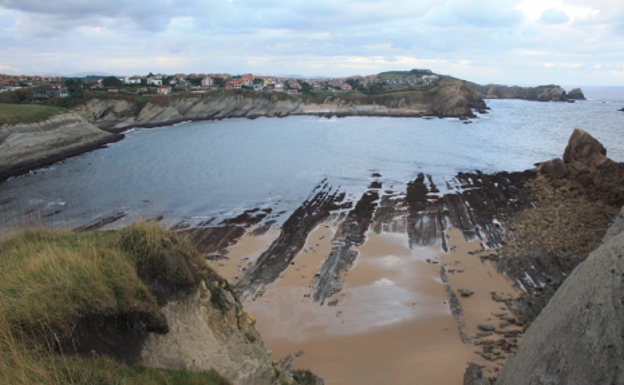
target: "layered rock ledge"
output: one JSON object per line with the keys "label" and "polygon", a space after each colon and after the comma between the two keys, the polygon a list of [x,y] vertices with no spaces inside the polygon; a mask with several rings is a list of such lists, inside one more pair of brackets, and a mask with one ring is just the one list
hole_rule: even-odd
{"label": "layered rock ledge", "polygon": [[91,124],[75,113],[65,113],[51,118],[43,122],[28,124],[6,125],[0,126],[0,181],[12,176],[20,175],[33,169],[51,164],[69,157],[93,150],[120,139],[124,137],[103,131]]}
{"label": "layered rock ledge", "polygon": [[145,103],[131,97],[97,97],[76,108],[75,112],[91,123],[103,129],[113,132],[117,132],[133,127],[150,127],[174,124],[183,121],[206,120],[233,118],[284,117],[294,115],[352,116],[413,117],[475,117],[473,110],[485,110],[486,106],[481,96],[464,81],[445,77],[435,88],[425,91],[409,91],[375,95],[335,95],[319,100],[309,95],[271,94],[237,91],[220,91],[201,94],[180,94],[167,97],[156,97]]}

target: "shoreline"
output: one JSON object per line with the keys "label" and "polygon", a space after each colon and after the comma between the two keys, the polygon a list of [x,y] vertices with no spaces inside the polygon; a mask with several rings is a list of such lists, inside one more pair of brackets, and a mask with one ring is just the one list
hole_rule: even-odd
{"label": "shoreline", "polygon": [[[334,112],[316,112],[312,113],[301,113],[271,116],[267,115],[237,116],[212,117],[204,118],[189,118],[153,123],[139,124],[115,129],[111,128],[107,129],[98,128],[102,131],[113,135],[112,137],[102,138],[93,142],[74,145],[57,153],[49,155],[39,159],[27,161],[8,171],[0,172],[0,184],[11,178],[27,175],[40,169],[74,157],[104,148],[109,144],[124,140],[126,132],[135,129],[170,128],[183,123],[208,122],[235,119],[255,120],[261,118],[276,118],[281,119],[291,117],[312,116],[329,119],[336,118],[341,119],[353,117],[376,118],[417,119],[458,119],[467,124],[472,119],[478,119],[478,115],[468,115],[446,116],[431,114],[378,114],[356,113],[355,114]],[[479,110],[478,114],[486,114],[487,110]]]}
{"label": "shoreline", "polygon": [[124,139],[125,135],[118,133],[110,133],[113,135],[105,137],[86,143],[77,143],[66,148],[57,153],[48,155],[38,159],[32,160],[27,160],[7,171],[0,171],[0,184],[12,178],[17,177],[24,176],[63,161],[67,159],[98,150],[106,147],[110,144],[115,143]]}

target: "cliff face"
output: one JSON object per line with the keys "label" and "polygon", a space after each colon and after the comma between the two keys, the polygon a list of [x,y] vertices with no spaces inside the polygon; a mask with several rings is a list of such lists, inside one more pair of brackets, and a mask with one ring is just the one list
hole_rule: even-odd
{"label": "cliff face", "polygon": [[[624,252],[624,165],[607,158],[607,151],[601,143],[583,130],[574,129],[562,158],[556,158],[537,166],[537,177],[522,187],[536,207],[519,212],[515,221],[509,223],[514,236],[513,244],[503,247],[496,263],[496,268],[525,290],[524,294],[510,303],[514,308],[514,316],[529,325],[518,354],[506,364],[496,384],[618,384],[624,382],[623,369],[620,364],[623,352],[624,280],[624,264],[620,257]],[[493,383],[491,379],[483,378],[478,366],[472,363],[466,372],[465,385],[483,385]]]}
{"label": "cliff face", "polygon": [[549,85],[534,87],[520,87],[514,86],[512,87],[494,84],[484,85],[471,84],[471,87],[481,95],[484,99],[519,99],[533,101],[566,101],[570,99],[581,99],[582,91],[578,88],[570,98],[564,89],[555,85]]}
{"label": "cliff face", "polygon": [[473,116],[472,109],[482,109],[487,108],[479,93],[460,80],[448,78],[441,80],[439,86],[427,91],[410,91],[368,96],[358,95],[338,95],[319,101],[307,95],[269,94],[220,92],[204,94],[174,95],[170,97],[157,97],[145,104],[128,99],[94,99],[74,110],[85,119],[103,129],[111,131],[119,131],[129,127],[165,125],[187,120],[218,119],[236,117],[282,117],[292,115],[317,114],[333,114],[343,116],[398,116],[415,117],[428,116],[451,117]]}
{"label": "cliff face", "polygon": [[623,208],[618,221],[606,238],[604,244],[596,250],[572,273],[526,333],[524,341],[515,357],[511,359],[503,369],[496,383],[500,385],[527,384],[620,384],[624,382],[624,366],[621,359],[624,354],[624,335],[623,331],[624,309],[624,257]]}
{"label": "cliff face", "polygon": [[583,130],[576,129],[571,136],[563,157],[544,162],[537,169],[537,178],[524,185],[524,191],[536,207],[520,211],[510,225],[515,241],[501,250],[496,266],[527,292],[514,302],[520,317],[529,324],[536,318],[571,272],[598,246],[608,226],[609,219],[614,217],[624,203],[624,163],[614,162],[607,157],[605,148],[594,138]]}
{"label": "cliff face", "polygon": [[163,309],[169,329],[169,333],[162,335],[150,334],[143,346],[141,357],[141,363],[147,366],[161,368],[185,369],[193,371],[206,371],[213,369],[236,385],[269,384],[279,383],[280,373],[274,369],[270,355],[265,348],[261,337],[255,328],[255,322],[244,310],[226,284],[216,281],[211,283],[214,287],[208,289],[206,282],[202,283],[196,293],[184,299],[167,303]]}
{"label": "cliff face", "polygon": [[47,165],[71,156],[76,155],[97,148],[121,138],[121,136],[108,133],[99,129],[86,121],[80,116],[74,113],[58,115],[40,123],[9,125],[0,126],[0,180],[29,171],[31,169]]}

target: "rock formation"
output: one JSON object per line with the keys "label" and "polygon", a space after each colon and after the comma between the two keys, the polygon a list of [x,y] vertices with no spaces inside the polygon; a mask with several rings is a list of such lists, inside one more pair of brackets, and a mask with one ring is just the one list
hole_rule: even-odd
{"label": "rock formation", "polygon": [[256,118],[261,116],[272,117],[281,117],[293,115],[382,116],[407,117],[436,116],[441,117],[465,117],[474,116],[472,109],[483,110],[486,106],[480,95],[464,81],[444,77],[435,88],[427,91],[414,91],[376,95],[341,95],[331,96],[319,101],[308,95],[268,94],[245,92],[215,92],[203,94],[182,94],[164,98],[156,97],[146,103],[130,98],[95,98],[76,108],[75,112],[88,121],[101,128],[113,132],[118,132],[131,127],[148,127],[171,124],[183,121],[231,118],[238,117]]}
{"label": "rock formation", "polygon": [[[624,254],[624,164],[607,159],[605,147],[585,131],[576,128],[571,136],[562,159],[557,158],[539,165],[537,178],[525,184],[525,192],[535,204],[535,208],[522,210],[510,227],[514,235],[514,242],[501,250],[496,267],[523,289],[526,293],[512,302],[516,318],[526,321],[529,327],[517,356],[505,366],[497,384],[562,384],[621,383],[624,379],[620,366],[624,336],[619,320],[623,319],[624,262],[618,256]],[[490,384],[490,379],[483,378],[478,367],[472,364],[466,372],[465,384]]]}
{"label": "rock formation", "polygon": [[583,92],[580,88],[575,88],[573,89],[567,93],[567,98],[570,100],[584,100],[586,99]]}
{"label": "rock formation", "polygon": [[50,164],[75,155],[98,148],[108,143],[121,139],[122,135],[114,135],[101,130],[86,121],[76,113],[67,113],[52,117],[46,121],[30,124],[0,125],[0,180],[27,172],[32,169]]}
{"label": "rock formation", "polygon": [[565,150],[563,158],[564,163],[569,164],[578,161],[582,161],[597,158],[601,160],[606,156],[607,152],[603,145],[589,134],[582,130],[577,128],[574,131]]}
{"label": "rock formation", "polygon": [[215,286],[209,289],[203,281],[196,293],[186,298],[167,303],[163,309],[169,329],[167,334],[150,334],[143,346],[140,363],[151,367],[181,369],[196,371],[205,371],[214,369],[235,385],[279,384],[280,372],[274,368],[270,353],[265,349],[261,336],[255,328],[255,321],[243,310],[242,306],[225,281],[208,283]]}
{"label": "rock formation", "polygon": [[533,101],[565,101],[577,99],[584,99],[584,95],[580,89],[572,90],[572,97],[569,96],[564,89],[559,86],[553,85],[547,85],[535,87],[530,87],[506,86],[493,84],[485,85],[479,85],[471,83],[470,86],[481,95],[484,99],[519,99]]}

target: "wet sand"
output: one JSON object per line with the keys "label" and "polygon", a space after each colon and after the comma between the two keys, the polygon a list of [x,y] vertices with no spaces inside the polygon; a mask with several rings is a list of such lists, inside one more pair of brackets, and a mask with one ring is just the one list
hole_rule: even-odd
{"label": "wet sand", "polygon": [[245,234],[241,240],[235,245],[230,248],[225,258],[215,261],[210,261],[209,265],[217,271],[232,284],[238,280],[243,268],[246,268],[254,262],[269,246],[280,234],[279,230],[275,229],[271,229],[261,235],[257,236],[252,234],[255,229],[251,228]]}
{"label": "wet sand", "polygon": [[[489,361],[480,355],[482,347],[472,345],[474,341],[500,339],[499,333],[463,344],[456,320],[450,310],[445,284],[455,292],[463,309],[464,332],[471,338],[476,336],[479,324],[488,323],[498,328],[500,321],[494,314],[504,313],[505,304],[492,299],[490,292],[517,295],[510,282],[496,271],[489,261],[482,262],[479,255],[468,253],[481,249],[480,241],[466,242],[461,230],[448,230],[448,245],[451,250],[446,254],[440,246],[409,248],[408,234],[366,232],[366,243],[354,249],[359,253],[354,266],[341,276],[345,279],[343,290],[321,305],[313,301],[315,275],[325,259],[332,251],[336,225],[321,223],[309,234],[303,248],[284,272],[256,298],[246,298],[244,308],[254,317],[268,349],[272,350],[273,359],[281,362],[283,367],[309,369],[324,379],[326,384],[461,384],[467,363],[473,362],[486,367],[486,373],[494,372],[505,360]],[[258,238],[248,233],[229,253],[229,260],[217,262],[216,269],[227,277],[233,277],[262,253],[279,234],[274,230]],[[456,292],[459,288],[475,291],[472,296],[464,298]],[[443,267],[447,270],[445,283],[440,275]],[[514,325],[509,325],[505,330],[520,329]]]}

